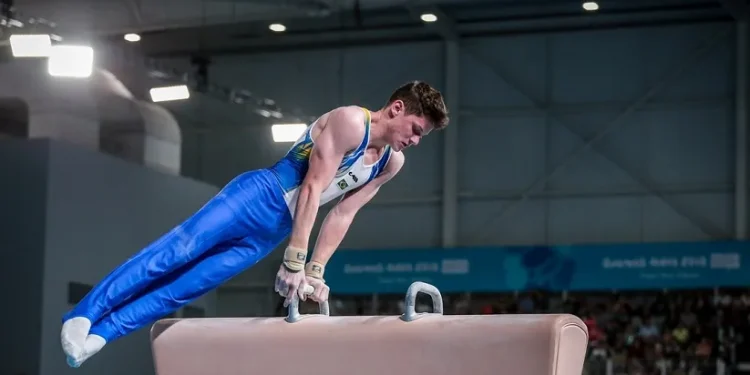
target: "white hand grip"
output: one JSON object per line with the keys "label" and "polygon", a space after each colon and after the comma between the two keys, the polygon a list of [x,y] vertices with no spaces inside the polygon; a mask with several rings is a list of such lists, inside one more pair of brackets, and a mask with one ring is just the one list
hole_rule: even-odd
{"label": "white hand grip", "polygon": [[[292,298],[292,300],[288,307],[288,314],[286,320],[288,322],[293,323],[303,319],[303,315],[299,313],[299,298]],[[316,315],[322,315],[329,316],[330,313],[329,309],[329,305],[328,300],[319,304],[320,313]],[[310,295],[314,293],[314,287],[310,285],[306,285],[303,289],[303,293],[306,295]],[[307,317],[313,314],[306,314]]]}
{"label": "white hand grip", "polygon": [[314,293],[314,287],[308,284],[303,288],[303,294],[308,295],[310,295]]}

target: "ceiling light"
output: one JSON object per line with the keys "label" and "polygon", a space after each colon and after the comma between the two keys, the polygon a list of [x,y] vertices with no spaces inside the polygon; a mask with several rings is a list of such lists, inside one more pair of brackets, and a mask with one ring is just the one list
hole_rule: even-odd
{"label": "ceiling light", "polygon": [[93,48],[89,46],[63,45],[56,45],[51,48],[48,60],[48,71],[51,76],[58,77],[66,77],[83,78],[88,77],[92,74],[94,54]]}
{"label": "ceiling light", "polygon": [[269,29],[275,32],[282,32],[286,30],[286,28],[283,24],[275,23],[270,25],[269,24]]}
{"label": "ceiling light", "polygon": [[425,13],[420,16],[421,20],[425,22],[433,22],[437,21],[437,16],[433,14],[429,13]]}
{"label": "ceiling light", "polygon": [[185,85],[176,85],[178,86],[158,87],[150,89],[150,95],[153,102],[160,102],[180,100],[184,100],[190,98],[190,93],[188,87]]}
{"label": "ceiling light", "polygon": [[306,131],[307,125],[303,123],[295,123],[291,124],[278,124],[272,125],[272,135],[273,141],[277,143],[294,142]]}
{"label": "ceiling light", "polygon": [[45,57],[49,56],[52,45],[50,36],[45,34],[37,35],[23,35],[13,34],[9,39],[12,51],[14,57]]}
{"label": "ceiling light", "polygon": [[591,1],[587,1],[582,4],[583,9],[587,11],[595,11],[599,9],[599,7],[598,3]]}
{"label": "ceiling light", "polygon": [[140,35],[133,33],[129,33],[124,35],[124,39],[129,42],[137,42],[141,40],[141,39]]}

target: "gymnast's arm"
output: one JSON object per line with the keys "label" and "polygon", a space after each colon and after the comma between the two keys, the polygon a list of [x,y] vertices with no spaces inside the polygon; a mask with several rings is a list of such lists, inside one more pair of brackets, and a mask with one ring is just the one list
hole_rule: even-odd
{"label": "gymnast's arm", "polygon": [[349,228],[357,212],[374,197],[382,186],[398,174],[404,164],[405,158],[403,153],[393,151],[387,164],[382,173],[370,182],[363,186],[346,194],[330,211],[322,224],[311,260],[311,264],[320,264],[322,273],[324,267],[340,244]]}
{"label": "gymnast's arm", "polygon": [[302,270],[307,252],[310,236],[320,205],[320,198],[323,191],[332,180],[346,152],[356,148],[363,138],[365,129],[363,125],[365,121],[364,114],[358,107],[342,107],[334,110],[328,115],[320,133],[316,138],[309,159],[308,171],[300,187],[289,245],[285,257],[285,265],[293,271]]}

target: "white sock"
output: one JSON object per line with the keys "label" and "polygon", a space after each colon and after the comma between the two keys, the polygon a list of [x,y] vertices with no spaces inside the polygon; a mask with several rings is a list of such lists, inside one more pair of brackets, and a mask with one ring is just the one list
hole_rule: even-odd
{"label": "white sock", "polygon": [[70,357],[77,358],[83,355],[86,338],[91,327],[91,321],[83,317],[76,317],[64,322],[61,331],[61,340],[63,351]]}
{"label": "white sock", "polygon": [[81,363],[88,359],[92,356],[97,353],[106,345],[106,341],[103,337],[96,335],[92,334],[87,336],[84,347],[84,352],[82,356],[79,361]]}
{"label": "white sock", "polygon": [[103,337],[96,335],[91,334],[86,337],[82,352],[79,356],[75,357],[68,357],[68,364],[72,367],[78,367],[84,362],[91,357],[97,353],[106,345],[106,341]]}

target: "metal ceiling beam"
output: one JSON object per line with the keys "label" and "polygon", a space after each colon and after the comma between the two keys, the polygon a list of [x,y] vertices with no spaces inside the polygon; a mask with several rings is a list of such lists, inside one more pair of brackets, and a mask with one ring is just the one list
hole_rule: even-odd
{"label": "metal ceiling beam", "polygon": [[282,8],[289,8],[305,12],[311,16],[325,16],[329,15],[334,11],[328,2],[320,0],[211,0],[206,3],[215,3],[219,4],[224,3],[243,5],[251,4]]}
{"label": "metal ceiling beam", "polygon": [[[442,208],[442,246],[446,248],[458,246],[458,227],[457,220],[459,215],[458,208],[458,129],[460,122],[460,112],[456,110],[452,122],[443,132],[443,185]],[[444,77],[445,95],[448,108],[460,108],[460,52],[461,48],[458,34],[455,29],[455,24],[453,20],[437,8],[433,8],[429,11],[436,15],[438,19],[434,26],[444,38]]]}
{"label": "metal ceiling beam", "polygon": [[735,169],[735,239],[744,240],[748,238],[748,129],[750,125],[750,118],[748,112],[750,105],[750,100],[747,93],[750,89],[750,30],[747,20],[737,22],[736,31],[736,74],[737,86],[735,96],[735,143]]}
{"label": "metal ceiling beam", "polygon": [[[458,128],[460,124],[460,111],[456,111],[449,114],[452,118],[451,123],[443,132],[443,176],[442,209],[442,246],[446,248],[458,246],[458,227],[457,220],[459,215],[458,208]],[[450,108],[458,109],[460,105],[460,45],[458,39],[447,39],[444,43],[444,68],[445,72],[444,78],[446,105]]]}
{"label": "metal ceiling beam", "polygon": [[[654,26],[661,27],[666,24],[689,22],[719,22],[732,20],[718,4],[714,7],[664,10],[636,13],[597,14],[597,18],[579,14],[566,16],[510,19],[480,19],[466,18],[459,21],[424,23],[417,17],[403,18],[404,14],[384,15],[362,27],[353,28],[339,27],[331,28],[329,20],[291,20],[292,24],[297,26],[282,35],[268,35],[265,31],[248,36],[248,32],[241,32],[248,37],[237,37],[241,30],[257,30],[259,25],[252,23],[229,26],[224,32],[220,29],[190,29],[164,32],[144,37],[140,44],[141,51],[152,57],[168,57],[189,56],[199,48],[194,42],[198,34],[207,39],[210,34],[210,42],[201,47],[201,51],[211,55],[234,54],[250,54],[303,49],[330,49],[352,45],[370,45],[374,43],[393,43],[435,40],[436,35],[449,40],[455,37],[468,37],[582,30],[589,31],[596,29],[616,27]],[[429,9],[410,6],[410,13],[416,15],[420,10]],[[441,20],[448,21],[448,17],[440,14],[439,10],[434,10]]]}
{"label": "metal ceiling beam", "polygon": [[[672,208],[675,212],[689,220],[703,232],[713,238],[726,238],[727,234],[707,220],[698,217],[688,212],[655,188],[654,183],[648,179],[632,171],[610,153],[595,146],[597,142],[622,125],[625,120],[664,88],[672,81],[684,73],[700,57],[704,55],[716,46],[717,42],[727,37],[730,33],[731,28],[725,28],[715,34],[704,43],[696,47],[691,56],[682,60],[680,64],[653,86],[612,121],[593,136],[589,138],[577,131],[554,113],[549,113],[544,104],[535,99],[517,84],[508,79],[509,75],[501,71],[495,66],[487,64],[498,77],[529,99],[542,114],[548,115],[564,126],[584,143],[572,152],[554,167],[552,171],[540,177],[517,196],[516,200],[505,206],[484,224],[491,224],[521,205],[530,198],[532,194],[558,174],[590,148],[608,160],[620,169],[630,175],[632,179],[650,193],[659,198]],[[477,59],[487,62],[480,56]],[[476,57],[476,52],[470,51]],[[486,228],[481,228],[480,234]]]}

